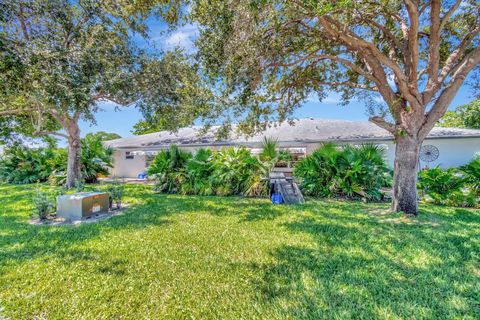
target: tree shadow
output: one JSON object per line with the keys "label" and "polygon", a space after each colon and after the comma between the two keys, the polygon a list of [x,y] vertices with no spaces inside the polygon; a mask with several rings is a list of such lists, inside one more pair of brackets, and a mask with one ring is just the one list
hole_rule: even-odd
{"label": "tree shadow", "polygon": [[[337,318],[442,318],[465,317],[478,318],[480,314],[478,306],[480,292],[477,284],[480,279],[479,262],[480,242],[478,236],[480,229],[480,212],[474,210],[454,209],[438,218],[442,223],[433,225],[424,222],[435,217],[434,207],[423,209],[423,216],[404,221],[401,216],[395,223],[384,221],[393,217],[380,217],[360,212],[338,213],[340,205],[323,209],[314,216],[297,218],[292,222],[285,223],[284,227],[292,233],[306,234],[314,240],[314,246],[283,245],[270,252],[276,262],[262,265],[251,265],[252,268],[263,273],[263,278],[254,285],[260,291],[262,299],[275,306],[284,318],[326,319]],[[466,223],[473,223],[476,227],[465,230]],[[369,210],[364,205],[364,212]]]}

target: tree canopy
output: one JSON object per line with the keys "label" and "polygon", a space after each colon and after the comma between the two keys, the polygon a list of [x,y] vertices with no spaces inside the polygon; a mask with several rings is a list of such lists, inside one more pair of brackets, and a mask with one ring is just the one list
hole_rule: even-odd
{"label": "tree canopy", "polygon": [[[174,94],[182,92],[163,85],[176,82],[187,83],[178,73],[188,73],[189,64],[165,56],[168,62],[161,62],[164,56],[158,52],[146,54],[139,49],[133,40],[134,35],[148,36],[144,19],[151,14],[154,6],[156,15],[170,20],[174,19],[176,5],[170,1],[105,1],[83,0],[78,1],[58,0],[44,1],[38,0],[2,2],[2,10],[0,22],[0,68],[1,73],[0,94],[0,134],[7,140],[15,133],[37,136],[55,135],[66,138],[69,146],[67,186],[71,187],[80,176],[80,150],[81,146],[79,120],[95,122],[95,114],[99,109],[99,101],[110,100],[121,105],[136,104],[142,109],[148,108],[144,102],[161,103],[168,99],[170,105],[182,100],[174,98]],[[170,68],[158,68],[163,65],[175,66]],[[161,72],[173,72],[169,76]],[[152,86],[146,89],[143,85]]]}
{"label": "tree canopy", "polygon": [[197,57],[205,73],[215,85],[222,102],[210,115],[215,121],[242,122],[238,128],[248,132],[266,127],[266,120],[273,119],[285,120],[292,117],[292,112],[313,95],[323,98],[331,91],[340,93],[344,103],[354,99],[365,99],[371,121],[391,133],[396,141],[395,180],[393,210],[417,213],[416,176],[416,165],[421,144],[430,131],[444,113],[467,77],[478,87],[478,74],[480,59],[480,8],[476,0],[430,1],[419,0],[317,1],[285,0],[255,0],[223,1],[191,0],[189,20],[199,25],[200,36],[196,43],[198,50]]}
{"label": "tree canopy", "polygon": [[478,99],[466,104],[458,107],[453,111],[447,111],[443,117],[439,120],[439,126],[444,127],[455,127],[475,129],[480,129],[480,100]]}

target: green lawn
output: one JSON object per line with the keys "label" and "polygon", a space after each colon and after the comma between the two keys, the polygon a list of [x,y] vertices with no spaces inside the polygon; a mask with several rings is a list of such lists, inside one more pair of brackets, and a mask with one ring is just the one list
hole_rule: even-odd
{"label": "green lawn", "polygon": [[304,206],[272,206],[267,200],[255,199],[160,195],[154,194],[146,186],[128,186],[127,200],[132,206],[124,214],[101,222],[76,226],[33,226],[28,224],[31,197],[35,186],[0,186],[0,319],[250,319],[346,319],[350,318],[379,319],[415,318],[444,319],[451,318],[480,319],[480,211],[429,206],[423,206],[419,218],[407,218],[400,215],[383,215],[388,206],[384,204],[309,200]]}

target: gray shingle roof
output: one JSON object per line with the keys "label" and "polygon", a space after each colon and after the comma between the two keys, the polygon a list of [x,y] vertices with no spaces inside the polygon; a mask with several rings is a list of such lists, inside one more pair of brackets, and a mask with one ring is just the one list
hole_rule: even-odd
{"label": "gray shingle roof", "polygon": [[[365,121],[353,121],[318,119],[307,118],[303,119],[295,120],[293,126],[287,123],[283,123],[272,127],[263,132],[252,137],[246,137],[242,135],[237,135],[232,133],[230,139],[220,141],[216,140],[214,134],[218,127],[212,127],[205,135],[199,135],[201,127],[197,126],[179,129],[177,133],[166,131],[107,141],[105,144],[115,148],[156,148],[168,146],[169,144],[202,146],[219,145],[257,145],[266,137],[277,139],[279,143],[297,142],[352,141],[385,140],[390,140],[393,138],[390,133],[372,123]],[[480,130],[453,128],[445,128],[435,127],[427,138],[480,137]]]}

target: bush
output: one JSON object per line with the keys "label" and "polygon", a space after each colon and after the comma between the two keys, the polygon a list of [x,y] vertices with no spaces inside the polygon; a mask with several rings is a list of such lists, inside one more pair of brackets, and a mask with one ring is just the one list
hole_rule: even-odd
{"label": "bush", "polygon": [[167,150],[162,150],[154,159],[147,170],[148,175],[154,178],[156,182],[155,187],[155,191],[170,193],[176,193],[179,191],[179,187],[186,181],[185,173],[186,169],[185,167],[188,159],[192,156],[190,153],[182,151],[177,146],[173,145]]}
{"label": "bush", "polygon": [[[63,185],[66,180],[67,158],[67,150],[63,148],[57,148],[54,142],[50,141],[47,147],[43,148],[29,148],[23,145],[15,144],[9,147],[5,148],[3,155],[0,159],[0,180],[9,183],[16,184],[20,184],[49,181],[53,185]],[[95,182],[99,174],[108,174],[108,167],[112,167],[113,155],[113,149],[104,147],[99,137],[89,136],[82,140],[81,158],[82,160],[82,179],[86,182],[91,183]]]}
{"label": "bush", "polygon": [[50,145],[46,148],[29,148],[19,144],[15,144],[6,148],[5,148],[2,156],[0,159],[0,180],[8,183],[17,184],[22,184],[40,182],[45,182],[51,174],[55,165],[53,161],[55,152],[54,146]]}
{"label": "bush", "polygon": [[465,165],[460,167],[459,169],[463,172],[465,180],[465,183],[473,188],[477,193],[477,195],[480,191],[480,155],[476,155],[469,163]]}
{"label": "bush", "polygon": [[124,194],[124,185],[117,181],[115,181],[107,186],[107,191],[109,195],[110,205],[110,209],[112,209],[112,204],[115,203],[118,210],[119,209],[120,209],[122,205],[122,202]]}
{"label": "bush", "polygon": [[295,177],[300,181],[300,187],[305,194],[314,196],[331,197],[345,196],[348,197],[359,197],[371,200],[380,200],[382,196],[380,189],[385,186],[390,186],[392,179],[391,171],[384,159],[384,151],[381,147],[370,144],[362,145],[358,147],[350,146],[349,145],[341,147],[331,143],[326,143],[316,150],[310,155],[299,161],[296,166],[294,172]]}
{"label": "bush", "polygon": [[212,166],[213,170],[211,179],[217,195],[233,195],[260,196],[268,194],[268,183],[264,178],[268,177],[269,167],[269,163],[264,163],[258,158],[252,155],[248,149],[242,147],[240,148],[226,148],[214,153],[212,159]]}
{"label": "bush", "polygon": [[480,166],[478,157],[466,165],[458,168],[451,168],[443,169],[439,167],[420,171],[418,175],[419,180],[418,185],[419,190],[423,193],[423,198],[425,201],[448,206],[469,207],[478,207],[479,203],[479,170]]}
{"label": "bush", "polygon": [[209,195],[215,194],[224,196],[233,195],[259,196],[268,194],[267,182],[263,179],[268,175],[268,166],[252,155],[247,148],[227,148],[216,152],[206,149],[200,149],[194,155],[180,150],[176,146],[172,146],[169,150],[165,150],[159,153],[148,168],[148,174],[156,179],[156,190],[161,192],[186,194]]}
{"label": "bush", "polygon": [[50,195],[37,189],[35,194],[32,199],[33,205],[33,214],[39,218],[39,219],[43,220],[47,218],[47,216],[55,210],[55,204],[52,200]]}

